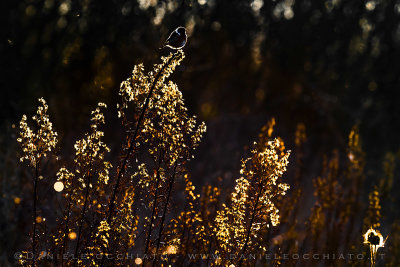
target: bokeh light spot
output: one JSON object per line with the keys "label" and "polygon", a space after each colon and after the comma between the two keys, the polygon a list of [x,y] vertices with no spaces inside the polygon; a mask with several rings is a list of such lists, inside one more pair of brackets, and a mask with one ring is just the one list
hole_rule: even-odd
{"label": "bokeh light spot", "polygon": [[69,12],[70,8],[70,4],[67,2],[63,2],[59,7],[59,11],[60,15],[65,15]]}
{"label": "bokeh light spot", "polygon": [[45,9],[50,9],[52,8],[54,4],[54,0],[45,0],[44,5]]}
{"label": "bokeh light spot", "polygon": [[374,10],[376,6],[376,2],[374,1],[369,1],[365,4],[365,8],[369,11],[373,11]]}
{"label": "bokeh light spot", "polygon": [[36,9],[33,5],[29,5],[27,8],[26,6],[25,13],[27,16],[34,16],[36,13]]}
{"label": "bokeh light spot", "polygon": [[219,31],[221,28],[221,23],[217,21],[213,21],[215,22],[212,22],[211,27],[212,30],[215,31]]}
{"label": "bokeh light spot", "polygon": [[142,264],[142,259],[140,258],[136,258],[135,260],[135,264],[140,265]]}
{"label": "bokeh light spot", "polygon": [[54,183],[54,187],[55,191],[60,192],[64,189],[64,186],[62,182],[60,181],[58,181]]}
{"label": "bokeh light spot", "polygon": [[19,203],[20,205],[21,199],[22,198],[17,197],[14,198],[14,203],[18,205]]}
{"label": "bokeh light spot", "polygon": [[69,239],[71,240],[75,240],[77,236],[78,235],[74,232],[70,232],[68,235]]}
{"label": "bokeh light spot", "polygon": [[57,22],[57,27],[60,29],[62,29],[66,27],[67,23],[66,19],[64,17],[60,17]]}
{"label": "bokeh light spot", "polygon": [[36,223],[42,223],[43,222],[43,218],[41,216],[37,216],[36,219]]}

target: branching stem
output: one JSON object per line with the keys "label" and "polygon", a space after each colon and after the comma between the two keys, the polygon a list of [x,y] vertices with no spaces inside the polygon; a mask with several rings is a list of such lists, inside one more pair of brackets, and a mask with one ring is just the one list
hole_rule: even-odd
{"label": "branching stem", "polygon": [[263,186],[260,182],[259,187],[259,191],[257,195],[256,200],[254,207],[252,211],[252,214],[249,226],[247,230],[246,239],[243,247],[242,254],[243,255],[240,255],[239,267],[241,267],[243,262],[244,255],[247,249],[248,244],[250,237],[252,227],[257,209],[258,203],[262,193],[263,187]]}
{"label": "branching stem", "polygon": [[[156,211],[157,202],[158,196],[158,191],[160,180],[160,168],[162,156],[161,153],[161,149],[160,151],[160,155],[157,169],[156,174],[156,183],[155,194],[153,202],[152,212],[150,222],[149,229],[147,235],[144,253],[144,255],[146,255],[148,251],[153,227],[154,219]],[[143,262],[143,266],[145,266],[146,257],[144,257]]]}
{"label": "branching stem", "polygon": [[[161,241],[162,233],[164,225],[164,223],[167,211],[172,189],[175,179],[177,165],[177,161],[176,161],[174,166],[173,173],[170,179],[169,184],[168,194],[166,198],[166,201],[164,207],[162,216],[161,221],[160,227],[157,240],[156,251],[156,255],[158,255],[160,245]],[[153,263],[153,267],[155,266],[157,260],[158,259],[154,258]]]}
{"label": "branching stem", "polygon": [[120,183],[121,178],[125,171],[126,165],[135,146],[137,136],[149,104],[151,98],[154,90],[158,81],[166,67],[169,66],[173,59],[174,59],[176,55],[175,53],[161,69],[157,74],[155,78],[147,96],[140,115],[134,132],[128,143],[129,144],[127,153],[125,155],[120,167],[117,170],[117,178],[109,205],[109,210],[107,218],[108,223],[110,226],[115,204],[115,200],[118,190]]}

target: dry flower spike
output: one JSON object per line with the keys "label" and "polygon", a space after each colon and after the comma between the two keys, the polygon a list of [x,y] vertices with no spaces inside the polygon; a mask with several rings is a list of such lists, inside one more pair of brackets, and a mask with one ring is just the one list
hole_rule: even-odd
{"label": "dry flower spike", "polygon": [[384,239],[382,235],[379,231],[372,228],[372,227],[363,235],[364,239],[364,244],[368,245],[370,250],[371,264],[371,266],[375,266],[376,262],[376,258],[377,252],[379,248],[384,247],[386,241],[388,237]]}

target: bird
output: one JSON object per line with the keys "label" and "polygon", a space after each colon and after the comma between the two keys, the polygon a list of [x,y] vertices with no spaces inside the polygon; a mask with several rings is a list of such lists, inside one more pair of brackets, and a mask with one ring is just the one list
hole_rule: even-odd
{"label": "bird", "polygon": [[187,37],[186,30],[184,27],[180,26],[181,27],[176,28],[169,36],[162,47],[159,49],[166,47],[168,47],[175,50],[182,49],[185,45],[187,41]]}

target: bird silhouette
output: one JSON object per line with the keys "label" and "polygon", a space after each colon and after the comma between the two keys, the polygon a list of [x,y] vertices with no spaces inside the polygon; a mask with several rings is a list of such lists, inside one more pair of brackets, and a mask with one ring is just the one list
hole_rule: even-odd
{"label": "bird silhouette", "polygon": [[187,41],[187,37],[186,30],[184,27],[178,27],[171,33],[164,44],[162,48],[167,47],[168,47],[175,50],[180,49],[184,47]]}

